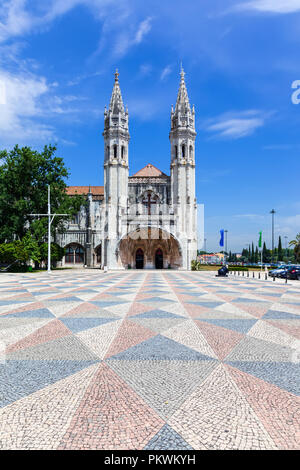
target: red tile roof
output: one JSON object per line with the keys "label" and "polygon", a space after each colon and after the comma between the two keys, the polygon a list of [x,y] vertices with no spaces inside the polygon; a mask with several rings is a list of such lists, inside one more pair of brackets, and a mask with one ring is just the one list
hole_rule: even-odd
{"label": "red tile roof", "polygon": [[167,175],[153,165],[152,164],[148,164],[143,168],[133,175],[133,177],[167,177]]}
{"label": "red tile roof", "polygon": [[77,195],[75,194],[82,195],[87,195],[89,192],[89,188],[91,188],[91,191],[93,195],[104,195],[104,187],[102,186],[90,186],[92,187],[86,186],[70,186],[68,187],[67,188],[67,194],[70,195]]}

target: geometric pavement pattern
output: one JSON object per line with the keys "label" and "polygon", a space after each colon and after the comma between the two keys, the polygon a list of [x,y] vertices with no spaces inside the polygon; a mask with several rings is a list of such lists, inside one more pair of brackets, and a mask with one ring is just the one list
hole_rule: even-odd
{"label": "geometric pavement pattern", "polygon": [[269,281],[238,278],[216,278],[213,273],[173,272],[110,272],[73,270],[49,274],[2,274],[0,280],[0,449],[93,449],[118,450],[150,449],[163,450],[211,449],[298,449],[300,443],[299,422],[300,410],[299,355],[300,332],[300,283],[275,284]]}

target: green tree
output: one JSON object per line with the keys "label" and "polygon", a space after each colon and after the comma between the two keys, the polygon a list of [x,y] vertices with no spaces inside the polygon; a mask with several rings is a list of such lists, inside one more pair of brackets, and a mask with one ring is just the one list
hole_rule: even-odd
{"label": "green tree", "polygon": [[[47,231],[47,218],[35,219],[28,215],[32,213],[47,213],[48,185],[51,185],[51,202],[52,212],[66,213],[70,214],[70,218],[77,213],[84,200],[81,196],[69,197],[66,192],[66,184],[65,180],[69,177],[69,173],[65,166],[62,158],[55,156],[56,146],[44,146],[42,153],[27,147],[20,148],[16,145],[12,151],[0,150],[0,159],[2,163],[0,170],[0,243],[23,239],[29,229],[36,240],[42,241],[46,239]],[[56,217],[53,222],[52,226],[53,234],[56,227],[61,233],[64,229],[64,223],[66,218]]]}
{"label": "green tree", "polygon": [[281,236],[279,236],[278,247],[278,261],[282,261],[283,259],[283,255],[284,255],[282,247],[282,243]]}
{"label": "green tree", "polygon": [[255,263],[258,263],[259,259],[259,253],[258,248],[256,245],[254,260]]}
{"label": "green tree", "polygon": [[251,254],[251,263],[254,263],[255,261],[255,253],[254,248],[254,244],[252,241]]}
{"label": "green tree", "polygon": [[300,260],[300,233],[296,235],[296,239],[289,242],[289,246],[295,247],[294,248],[294,255],[297,262],[299,262]]}
{"label": "green tree", "polygon": [[25,265],[31,260],[35,262],[39,263],[41,259],[40,249],[38,243],[32,235],[28,232],[21,240],[16,240],[11,243],[4,243],[0,245],[0,262],[4,264],[10,264],[14,262],[14,261],[18,261],[18,264]]}
{"label": "green tree", "polygon": [[28,231],[27,234],[22,238],[21,242],[17,241],[15,242],[16,248],[16,258],[25,264],[31,260],[38,263],[40,262],[41,257],[38,243],[34,237]]}
{"label": "green tree", "polygon": [[263,251],[262,255],[263,259],[263,263],[267,263],[270,262],[270,250],[267,250],[265,241],[263,244]]}
{"label": "green tree", "polygon": [[[56,262],[61,261],[65,253],[65,249],[61,247],[56,243],[51,243],[51,265],[54,265]],[[41,261],[44,261],[46,264],[48,261],[48,243],[43,243],[40,247]]]}

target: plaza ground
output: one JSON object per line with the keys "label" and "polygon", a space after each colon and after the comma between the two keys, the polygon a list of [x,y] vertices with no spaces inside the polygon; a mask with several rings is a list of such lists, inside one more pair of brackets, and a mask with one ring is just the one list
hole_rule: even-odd
{"label": "plaza ground", "polygon": [[0,449],[7,449],[244,449],[300,449],[299,413],[300,371],[300,282],[269,281],[240,277],[216,278],[214,272],[145,271],[112,272],[69,270],[51,273],[0,274]]}

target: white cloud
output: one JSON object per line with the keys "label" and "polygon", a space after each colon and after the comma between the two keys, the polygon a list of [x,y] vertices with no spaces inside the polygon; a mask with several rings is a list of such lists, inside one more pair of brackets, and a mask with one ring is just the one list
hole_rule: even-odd
{"label": "white cloud", "polygon": [[219,137],[231,139],[237,139],[248,136],[252,134],[259,128],[264,126],[265,122],[267,116],[260,112],[255,110],[249,110],[239,113],[227,113],[222,115],[218,117],[214,120],[207,123],[206,130],[213,133]]}
{"label": "white cloud", "polygon": [[152,19],[150,16],[140,23],[140,24],[137,31],[135,36],[134,43],[137,44],[141,43],[145,35],[146,35],[150,32],[152,25],[151,26]]}
{"label": "white cloud", "polygon": [[151,25],[152,18],[148,17],[137,26],[137,31],[133,33],[126,28],[125,28],[118,34],[116,42],[113,51],[114,56],[119,58],[123,56],[127,53],[130,48],[141,43],[144,38],[150,31],[152,26]]}
{"label": "white cloud", "polygon": [[236,9],[243,10],[252,10],[260,12],[265,12],[281,14],[285,14],[289,13],[300,12],[300,0],[253,0],[245,3],[239,4],[236,7]]}
{"label": "white cloud", "polygon": [[4,2],[0,8],[0,40],[1,42],[13,36],[17,36],[21,34],[25,33],[30,30],[33,26],[34,22],[34,18],[25,10],[26,4],[26,0],[9,0]]}
{"label": "white cloud", "polygon": [[74,95],[69,95],[59,96],[55,93],[57,86],[48,82],[44,77],[40,77],[36,75],[23,72],[12,74],[0,69],[0,95],[2,89],[2,97],[0,96],[0,138],[1,146],[13,143],[28,144],[58,140],[54,126],[49,123],[53,117],[68,115],[75,119],[79,112],[75,105],[79,102],[85,99]]}
{"label": "white cloud", "polygon": [[0,105],[0,139],[2,143],[10,141],[19,141],[26,142],[29,140],[48,140],[54,137],[54,132],[52,127],[43,124],[35,122],[33,118],[42,114],[39,104],[42,97],[49,92],[49,87],[44,78],[31,77],[22,75],[16,76],[4,72],[0,70],[0,81],[4,87],[5,91],[5,98],[4,103]]}
{"label": "white cloud", "polygon": [[[46,2],[34,2],[31,0],[6,0],[0,7],[0,42],[3,42],[13,37],[20,36],[46,26],[52,22],[57,18],[65,14],[74,8],[80,5],[84,5],[94,12],[96,18],[101,19],[105,17],[113,7],[118,8],[121,6],[113,0],[54,0]],[[140,34],[144,32],[142,30]]]}
{"label": "white cloud", "polygon": [[163,70],[160,76],[160,78],[162,81],[166,79],[170,74],[172,70],[171,66],[169,65],[167,65]]}

